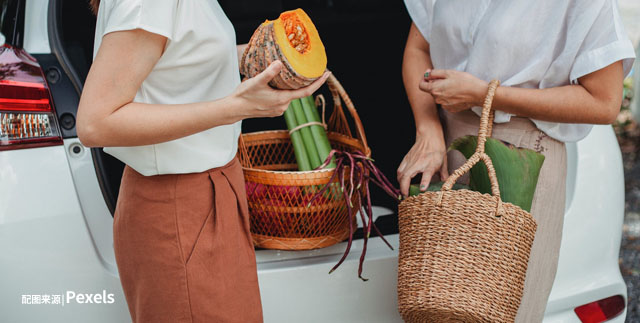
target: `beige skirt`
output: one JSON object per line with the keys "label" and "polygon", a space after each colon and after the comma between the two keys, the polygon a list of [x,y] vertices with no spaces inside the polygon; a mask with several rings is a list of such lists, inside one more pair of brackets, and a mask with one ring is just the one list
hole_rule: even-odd
{"label": "beige skirt", "polygon": [[[528,265],[522,301],[515,321],[530,323],[542,321],[551,288],[555,277],[561,240],[565,206],[566,155],[565,144],[549,137],[535,127],[528,118],[514,117],[507,123],[494,124],[492,137],[508,142],[516,146],[531,149],[543,154],[545,158],[539,177],[531,209],[531,213],[538,225]],[[470,110],[454,114],[441,110],[440,114],[442,118],[447,146],[455,139],[467,135],[477,135],[480,121],[478,116]],[[466,161],[465,157],[457,151],[450,151],[448,155],[448,167],[450,174]],[[468,175],[460,180],[468,182]]]}

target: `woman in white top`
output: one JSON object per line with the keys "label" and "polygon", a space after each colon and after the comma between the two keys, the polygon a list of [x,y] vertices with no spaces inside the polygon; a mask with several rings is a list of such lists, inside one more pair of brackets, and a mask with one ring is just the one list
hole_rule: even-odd
{"label": "woman in white top", "polygon": [[209,0],[91,0],[97,15],[94,60],[81,97],[78,114],[78,137],[88,147],[100,147],[126,164],[114,219],[114,248],[121,281],[133,322],[261,322],[262,314],[253,245],[250,234],[245,190],[241,167],[235,157],[241,121],[246,118],[281,116],[291,100],[310,95],[326,80],[327,74],[306,88],[289,91],[271,89],[267,83],[282,69],[282,63],[275,62],[259,75],[242,83],[239,78],[238,57],[234,29],[217,2]]}
{"label": "woman in white top", "polygon": [[426,189],[433,175],[448,178],[448,170],[457,169],[465,160],[457,151],[446,155],[446,149],[452,140],[464,135],[477,134],[478,118],[490,79],[499,79],[502,85],[497,90],[492,104],[496,110],[493,136],[519,146],[534,149],[544,154],[546,158],[541,171],[531,211],[538,225],[528,267],[523,298],[516,322],[540,322],[543,317],[548,297],[555,275],[562,230],[565,200],[566,155],[564,142],[578,141],[588,134],[593,124],[613,123],[620,108],[623,77],[629,73],[635,56],[633,48],[623,28],[615,0],[563,1],[548,0],[536,1],[500,1],[484,0],[468,1],[404,0],[413,21],[404,53],[403,78],[416,123],[416,142],[398,168],[398,179],[403,193],[407,194],[411,178],[421,174],[421,189]]}

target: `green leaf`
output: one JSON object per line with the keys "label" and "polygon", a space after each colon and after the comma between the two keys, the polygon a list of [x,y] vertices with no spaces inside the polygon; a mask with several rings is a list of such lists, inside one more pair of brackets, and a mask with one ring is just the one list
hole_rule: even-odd
{"label": "green leaf", "polygon": [[[493,138],[488,138],[485,147],[485,151],[492,161],[495,169],[500,189],[501,198],[503,202],[507,202],[517,205],[530,213],[534,193],[536,188],[540,171],[545,158],[545,156],[530,149],[520,148]],[[483,193],[491,193],[491,187],[486,166],[483,162],[479,162],[470,170],[470,189]],[[465,136],[455,140],[451,145],[448,150],[459,150],[468,160],[476,150],[477,142],[477,136]]]}
{"label": "green leaf", "polygon": [[[431,183],[427,189],[426,191],[428,192],[432,192],[441,190],[442,186],[443,186],[444,182],[438,182],[434,183]],[[419,185],[413,184],[414,185],[410,185],[409,192],[409,196],[413,196],[421,194],[420,188]],[[457,183],[456,182],[452,188],[452,190],[467,189],[469,189],[469,187],[465,185]]]}

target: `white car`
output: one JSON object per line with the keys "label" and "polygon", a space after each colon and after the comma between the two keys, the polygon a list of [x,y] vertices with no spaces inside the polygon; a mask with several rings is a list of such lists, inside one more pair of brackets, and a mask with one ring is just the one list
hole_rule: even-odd
{"label": "white car", "polygon": [[[75,135],[75,115],[79,94],[90,63],[94,21],[84,1],[44,0],[0,0],[0,27],[7,44],[0,47],[0,322],[130,322],[130,317],[119,280],[112,243],[113,211],[122,165],[99,150],[84,147]],[[627,290],[618,266],[624,203],[623,171],[620,151],[611,126],[596,126],[585,140],[567,145],[568,165],[566,211],[558,271],[548,303],[544,322],[623,322],[625,318]],[[256,254],[265,322],[402,322],[397,310],[396,282],[398,234],[391,224],[387,237],[396,250],[390,250],[376,237],[370,240],[364,271],[369,281],[362,282],[356,275],[362,240],[356,240],[349,257],[335,273],[327,275],[344,250],[344,243],[318,250],[293,252],[258,250]],[[379,206],[374,209],[378,219],[393,223],[396,210]],[[359,96],[351,94],[357,106]]]}

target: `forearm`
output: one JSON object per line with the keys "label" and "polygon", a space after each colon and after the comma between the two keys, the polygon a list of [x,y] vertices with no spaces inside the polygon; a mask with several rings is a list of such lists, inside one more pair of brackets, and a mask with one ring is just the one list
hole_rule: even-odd
{"label": "forearm", "polygon": [[600,99],[592,95],[581,85],[569,85],[544,89],[532,89],[509,87],[499,87],[496,91],[493,103],[494,108],[512,114],[550,122],[598,124],[608,124],[613,122],[619,108],[622,94],[620,92],[620,98],[613,97]]}
{"label": "forearm", "polygon": [[216,101],[187,104],[162,104],[128,103],[111,113],[101,117],[92,118],[92,122],[83,122],[81,127],[78,127],[78,132],[84,145],[101,147],[118,146],[134,146],[155,144],[184,137],[218,126],[235,123],[243,118],[239,113],[241,104],[238,99],[227,97]]}
{"label": "forearm", "polygon": [[619,111],[622,99],[624,73],[621,60],[608,66],[579,78],[578,84],[540,89],[530,89],[510,87],[498,87],[494,99],[494,108],[500,110],[517,115],[545,121],[567,123],[606,124],[613,123]]}
{"label": "forearm", "polygon": [[[405,88],[414,117],[417,136],[435,136],[441,138],[444,143],[442,130],[435,102],[431,95],[419,89],[418,85],[424,77],[424,71],[433,67],[429,56],[428,47],[424,48],[413,47],[410,39],[405,49],[402,68],[403,80]],[[412,28],[411,32],[418,32]]]}

